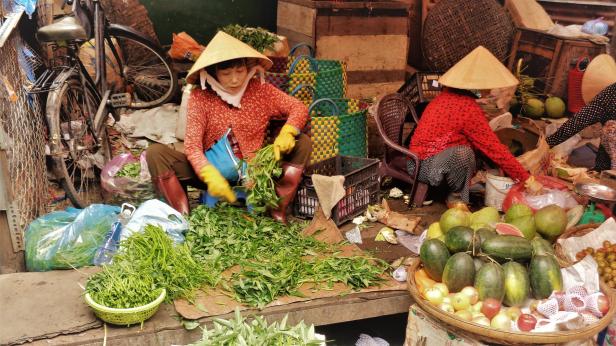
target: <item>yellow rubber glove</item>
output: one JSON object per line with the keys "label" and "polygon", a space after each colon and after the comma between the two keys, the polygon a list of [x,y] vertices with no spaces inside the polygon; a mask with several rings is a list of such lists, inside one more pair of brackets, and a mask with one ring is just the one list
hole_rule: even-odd
{"label": "yellow rubber glove", "polygon": [[222,198],[231,203],[234,203],[237,199],[228,182],[214,166],[210,164],[204,166],[199,173],[199,177],[207,184],[208,192],[212,197]]}
{"label": "yellow rubber glove", "polygon": [[292,151],[295,145],[295,136],[299,135],[299,131],[294,127],[290,125],[284,125],[281,130],[274,142],[274,148],[275,158],[278,162],[281,158],[281,154],[287,154]]}
{"label": "yellow rubber glove", "polygon": [[525,181],[524,185],[528,192],[532,195],[537,195],[541,193],[543,189],[543,185],[540,182],[536,181],[535,176],[531,176]]}

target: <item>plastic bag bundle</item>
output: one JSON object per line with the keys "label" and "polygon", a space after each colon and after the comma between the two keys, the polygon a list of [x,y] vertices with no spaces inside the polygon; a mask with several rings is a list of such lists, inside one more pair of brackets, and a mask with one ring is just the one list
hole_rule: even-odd
{"label": "plastic bag bundle", "polygon": [[183,215],[165,203],[156,199],[145,201],[133,214],[130,220],[123,229],[121,236],[122,240],[130,237],[133,233],[140,232],[149,224],[158,226],[164,229],[168,236],[177,244],[184,243],[184,232],[188,230],[188,223]]}
{"label": "plastic bag bundle", "polygon": [[385,340],[381,338],[377,337],[371,337],[370,335],[364,334],[360,334],[360,338],[356,341],[355,346],[389,346],[389,343]]}
{"label": "plastic bag bundle", "polygon": [[[101,172],[101,185],[104,190],[110,193],[112,197],[110,202],[114,204],[121,204],[127,202],[136,205],[138,205],[144,201],[155,198],[155,194],[146,161],[145,152],[143,152],[139,158],[135,158],[132,154],[128,153],[121,154],[115,157],[104,166]],[[129,164],[135,164],[140,163],[139,175],[135,177],[119,176],[118,175],[122,168]]]}
{"label": "plastic bag bundle", "polygon": [[168,53],[172,59],[181,60],[185,59],[187,60],[196,61],[197,59],[205,48],[205,47],[201,45],[189,35],[185,32],[181,32],[178,34],[173,33],[172,45]]}
{"label": "plastic bag bundle", "polygon": [[604,293],[598,292],[593,294],[586,296],[585,301],[587,309],[587,311],[600,318],[604,314],[600,311],[598,302],[600,297],[604,297]]}
{"label": "plastic bag bundle", "polygon": [[543,315],[544,316],[549,318],[551,316],[559,312],[559,305],[557,299],[553,298],[550,298],[543,301],[541,301],[537,307],[537,311]]}
{"label": "plastic bag bundle", "polygon": [[98,204],[94,204],[84,209],[68,208],[64,211],[57,211],[43,216],[33,221],[28,227],[25,233],[25,241],[26,249],[25,254],[27,271],[45,271],[57,269],[65,269],[76,268],[93,264],[93,260],[97,250],[102,244],[105,237],[112,225],[117,219],[120,207]]}

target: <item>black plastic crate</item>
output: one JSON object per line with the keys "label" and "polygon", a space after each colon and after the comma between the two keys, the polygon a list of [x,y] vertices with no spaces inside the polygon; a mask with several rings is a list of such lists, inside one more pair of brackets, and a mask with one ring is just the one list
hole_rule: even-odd
{"label": "black plastic crate", "polygon": [[379,203],[380,184],[378,171],[379,159],[373,159],[343,156],[337,156],[312,165],[307,168],[295,198],[293,210],[296,217],[305,219],[313,217],[318,204],[318,198],[311,179],[312,174],[318,174],[328,176],[343,175],[345,178],[344,187],[346,191],[345,195],[332,210],[332,220],[338,225],[350,220],[364,213],[369,205]]}
{"label": "black plastic crate", "polygon": [[442,74],[439,72],[422,72],[418,71],[411,76],[398,91],[398,93],[408,98],[411,102],[413,106],[430,101],[440,94],[442,87],[438,81]]}

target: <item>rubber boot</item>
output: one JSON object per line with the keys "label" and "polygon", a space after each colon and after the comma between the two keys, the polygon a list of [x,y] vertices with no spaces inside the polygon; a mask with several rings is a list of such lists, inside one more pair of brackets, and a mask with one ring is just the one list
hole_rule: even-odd
{"label": "rubber boot", "polygon": [[168,171],[152,179],[155,187],[161,196],[164,197],[168,204],[180,213],[184,215],[189,215],[189,205],[187,195],[179,180],[173,171]]}
{"label": "rubber boot", "polygon": [[278,209],[271,210],[271,216],[276,220],[285,224],[287,223],[287,209],[294,199],[299,185],[302,180],[302,176],[304,171],[304,165],[293,164],[289,163],[282,163],[282,176],[276,183],[275,189],[278,196],[281,198]]}

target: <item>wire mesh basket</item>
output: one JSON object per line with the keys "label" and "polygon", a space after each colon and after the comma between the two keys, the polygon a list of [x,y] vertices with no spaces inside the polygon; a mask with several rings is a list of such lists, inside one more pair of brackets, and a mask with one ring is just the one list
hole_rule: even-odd
{"label": "wire mesh basket", "polygon": [[379,203],[380,182],[378,172],[379,160],[375,159],[340,156],[336,156],[308,167],[304,173],[304,176],[294,201],[294,216],[304,219],[313,217],[318,204],[318,197],[312,179],[312,174],[318,174],[328,176],[343,175],[345,179],[344,185],[345,195],[332,210],[331,219],[338,225],[350,220],[364,213],[369,205]]}

